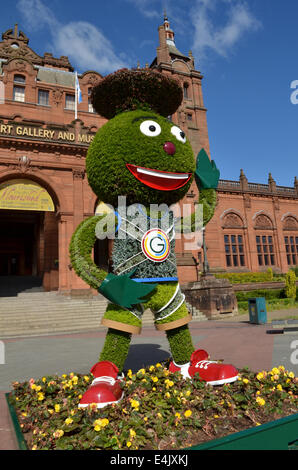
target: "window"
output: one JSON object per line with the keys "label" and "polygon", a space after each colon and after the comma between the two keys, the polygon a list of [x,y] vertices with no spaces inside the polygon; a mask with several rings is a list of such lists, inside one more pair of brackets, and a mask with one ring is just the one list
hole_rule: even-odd
{"label": "window", "polygon": [[14,85],[13,90],[13,100],[16,101],[21,102],[25,102],[25,87],[23,86],[19,86],[19,84],[25,85],[26,81],[26,80],[25,76],[16,74],[15,76],[14,74],[14,83],[17,85]]}
{"label": "window", "polygon": [[49,106],[49,92],[50,91],[46,90],[39,89],[38,92],[38,104],[40,105]]}
{"label": "window", "polygon": [[186,82],[183,86],[183,91],[184,99],[188,99],[189,98],[188,93],[188,88],[189,88],[187,83]]}
{"label": "window", "polygon": [[290,235],[284,237],[286,251],[287,261],[288,265],[294,265],[294,266],[298,265],[298,236],[290,234]]}
{"label": "window", "polygon": [[65,104],[65,108],[69,110],[75,110],[75,95],[67,94],[66,95]]}
{"label": "window", "polygon": [[244,246],[243,235],[238,235],[224,235],[225,253],[226,257],[226,261],[227,267],[241,267],[245,266],[245,261]]}
{"label": "window", "polygon": [[90,113],[94,113],[95,112],[92,104],[91,97],[92,88],[89,88],[88,91],[88,110]]}
{"label": "window", "polygon": [[192,114],[188,113],[187,115],[187,119],[188,121],[192,121]]}
{"label": "window", "polygon": [[262,235],[257,235],[256,238],[257,253],[259,266],[268,266],[275,265],[275,253],[273,241],[273,237],[272,236]]}
{"label": "window", "polygon": [[14,83],[16,83],[25,84],[26,80],[25,76],[21,75],[14,75]]}
{"label": "window", "polygon": [[88,110],[90,113],[94,113],[94,109],[91,101],[91,98],[88,98]]}
{"label": "window", "polygon": [[25,88],[23,87],[18,86],[14,86],[13,91],[13,100],[16,101],[21,102],[25,102]]}

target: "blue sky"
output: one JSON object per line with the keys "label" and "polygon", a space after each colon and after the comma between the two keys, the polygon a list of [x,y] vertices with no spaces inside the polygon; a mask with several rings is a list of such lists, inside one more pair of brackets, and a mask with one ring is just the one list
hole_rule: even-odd
{"label": "blue sky", "polygon": [[80,72],[95,70],[105,75],[123,66],[136,67],[138,60],[143,67],[154,59],[158,42],[158,27],[163,21],[163,10],[166,8],[178,49],[185,54],[191,49],[195,58],[196,68],[204,74],[203,89],[205,105],[208,110],[207,116],[212,159],[216,161],[223,179],[238,179],[242,167],[249,181],[267,183],[269,171],[279,185],[293,186],[294,176],[298,176],[297,154],[298,138],[298,106],[291,103],[291,83],[298,78],[298,30],[297,26],[298,4],[295,0],[73,0],[12,0],[1,7],[0,27],[2,32],[17,23],[30,39],[30,47],[42,56],[46,52],[52,52],[55,56],[68,55],[74,67]]}

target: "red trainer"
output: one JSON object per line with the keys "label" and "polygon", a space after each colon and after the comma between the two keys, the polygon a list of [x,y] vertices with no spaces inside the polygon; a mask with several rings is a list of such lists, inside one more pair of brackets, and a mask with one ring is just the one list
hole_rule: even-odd
{"label": "red trainer", "polygon": [[238,372],[236,368],[232,365],[228,364],[224,364],[213,361],[208,361],[208,354],[203,350],[196,350],[192,355],[189,363],[181,366],[176,366],[176,370],[174,370],[173,363],[170,364],[170,371],[173,372],[180,371],[184,378],[192,378],[198,372],[200,379],[206,382],[211,385],[220,385],[233,382],[238,379]]}
{"label": "red trainer", "polygon": [[92,367],[90,372],[94,375],[95,379],[93,380],[89,389],[84,394],[79,403],[79,408],[84,408],[93,403],[97,403],[97,408],[102,408],[110,404],[117,403],[122,399],[124,394],[121,388],[120,383],[121,379],[118,375],[118,368],[112,362],[106,361],[102,361],[97,363]]}
{"label": "red trainer", "polygon": [[171,362],[169,367],[169,371],[173,373],[178,372],[178,371],[182,374],[183,378],[191,378],[188,372],[189,368],[190,367],[192,362],[196,361],[197,362],[201,360],[206,360],[209,358],[209,354],[204,350],[200,349],[193,352],[193,353],[191,357],[191,362],[181,365],[176,364],[174,361]]}

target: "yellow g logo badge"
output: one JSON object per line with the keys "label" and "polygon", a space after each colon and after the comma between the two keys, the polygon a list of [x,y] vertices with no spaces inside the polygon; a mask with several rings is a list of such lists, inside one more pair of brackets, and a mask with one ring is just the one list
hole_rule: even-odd
{"label": "yellow g logo badge", "polygon": [[157,262],[161,262],[165,260],[168,256],[170,252],[170,244],[169,239],[167,235],[162,229],[157,228],[149,230],[145,233],[142,239],[142,250],[146,257],[152,261]]}

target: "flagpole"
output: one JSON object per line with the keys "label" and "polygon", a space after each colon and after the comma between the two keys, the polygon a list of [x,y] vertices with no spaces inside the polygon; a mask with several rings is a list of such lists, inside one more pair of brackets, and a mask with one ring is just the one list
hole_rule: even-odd
{"label": "flagpole", "polygon": [[78,93],[77,86],[77,82],[78,78],[77,76],[77,72],[75,72],[75,121],[77,118],[77,100],[78,102],[77,97],[78,99],[77,94]]}

